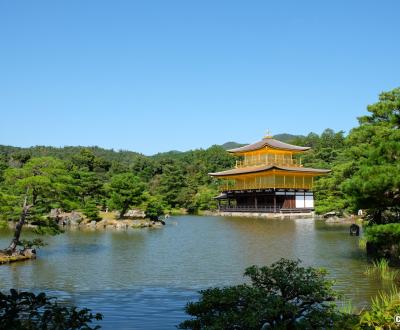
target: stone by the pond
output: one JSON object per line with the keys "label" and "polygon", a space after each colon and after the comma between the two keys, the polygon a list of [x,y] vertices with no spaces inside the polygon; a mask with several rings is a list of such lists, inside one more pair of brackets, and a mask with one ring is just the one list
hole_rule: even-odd
{"label": "stone by the pond", "polygon": [[62,212],[61,209],[57,208],[53,209],[51,209],[49,216],[49,217],[53,219],[57,219]]}
{"label": "stone by the pond", "polygon": [[22,251],[22,255],[23,255],[31,259],[36,258],[36,250],[34,249],[30,249],[28,248]]}
{"label": "stone by the pond", "polygon": [[77,212],[74,211],[70,213],[69,217],[67,217],[67,221],[68,225],[72,225],[72,226],[76,225],[80,225],[79,224],[82,220],[83,219],[81,214]]}
{"label": "stone by the pond", "polygon": [[330,218],[338,218],[339,216],[338,212],[332,211],[330,212],[326,212],[328,213],[323,214],[323,218],[327,219]]}
{"label": "stone by the pond", "polygon": [[94,221],[83,220],[78,227],[83,229],[88,228],[86,229],[106,230],[126,230],[130,228],[149,228],[153,227],[157,228],[162,227],[161,223],[156,222],[146,219],[134,219],[136,220],[126,219],[121,220],[113,219],[104,219],[98,222]]}
{"label": "stone by the pond", "polygon": [[58,208],[56,208],[51,210],[49,214],[48,217],[57,221],[62,225],[77,225],[82,219],[82,215],[78,212],[74,211],[70,212],[62,212],[62,210]]}
{"label": "stone by the pond", "polygon": [[117,228],[115,229],[127,229],[127,225],[128,226],[126,223],[120,222],[118,223],[117,223],[115,227]]}
{"label": "stone by the pond", "polygon": [[144,219],[146,216],[144,211],[136,209],[131,209],[133,210],[129,210],[125,213],[124,218],[139,219]]}
{"label": "stone by the pond", "polygon": [[63,212],[59,209],[52,209],[49,214],[49,218],[53,219],[58,222],[59,225],[66,226],[78,226],[81,221],[83,220],[83,216],[78,212],[74,211],[70,212]]}

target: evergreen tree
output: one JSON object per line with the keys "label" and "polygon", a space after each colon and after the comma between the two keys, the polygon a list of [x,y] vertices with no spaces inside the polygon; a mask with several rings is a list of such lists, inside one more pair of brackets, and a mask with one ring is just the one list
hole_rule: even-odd
{"label": "evergreen tree", "polygon": [[136,176],[130,173],[125,173],[123,174],[118,174],[112,177],[111,181],[108,187],[108,190],[110,194],[109,205],[112,209],[117,209],[120,213],[120,218],[123,218],[128,209],[133,206],[137,206],[143,202],[145,186],[143,182]]}
{"label": "evergreen tree", "polygon": [[347,150],[348,158],[352,160],[353,171],[351,176],[342,183],[342,188],[355,209],[365,209],[369,211],[371,222],[376,223],[399,222],[400,204],[400,87],[389,92],[382,93],[379,97],[379,101],[372,105],[368,106],[369,115],[359,118],[360,126],[352,130],[348,138],[349,149]]}

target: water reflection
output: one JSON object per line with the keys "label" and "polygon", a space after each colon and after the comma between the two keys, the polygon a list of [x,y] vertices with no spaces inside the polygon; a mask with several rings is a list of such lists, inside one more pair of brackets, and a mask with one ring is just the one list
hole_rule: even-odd
{"label": "water reflection", "polygon": [[[119,324],[121,328],[170,328],[184,317],[182,310],[188,298],[196,296],[196,290],[211,286],[239,283],[243,281],[242,275],[245,268],[253,264],[263,265],[272,263],[280,258],[298,258],[308,265],[327,268],[337,283],[336,287],[340,290],[358,306],[363,306],[380,288],[386,288],[388,284],[375,279],[366,277],[363,273],[367,262],[363,252],[358,247],[357,238],[348,236],[348,226],[329,226],[322,222],[309,219],[279,219],[273,220],[259,219],[184,216],[171,218],[167,226],[161,229],[142,229],[116,232],[106,231],[71,231],[61,235],[44,239],[50,244],[41,250],[37,260],[0,266],[0,285],[2,289],[15,288],[52,291],[68,299],[102,312],[107,316],[104,325]],[[0,232],[0,246],[6,246],[10,236],[8,232]]]}

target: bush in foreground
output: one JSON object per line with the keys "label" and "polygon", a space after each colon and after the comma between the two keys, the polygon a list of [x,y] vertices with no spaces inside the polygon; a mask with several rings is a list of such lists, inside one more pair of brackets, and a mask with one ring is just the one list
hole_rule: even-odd
{"label": "bush in foreground", "polygon": [[388,223],[390,224],[378,225],[372,225],[367,227],[365,231],[365,235],[367,242],[366,249],[367,247],[367,254],[371,257],[377,259],[387,259],[391,265],[400,265],[400,223]]}
{"label": "bush in foreground", "polygon": [[186,312],[194,318],[184,321],[179,325],[179,329],[260,329],[264,328],[283,329],[314,329],[325,328],[350,329],[356,322],[356,318],[352,315],[339,312],[333,302],[338,296],[332,288],[333,282],[325,279],[326,271],[303,267],[299,266],[300,261],[294,261],[282,259],[268,267],[259,268],[255,266],[246,269],[245,274],[250,280],[250,284],[244,284],[222,288],[213,288],[202,291],[200,301],[189,303],[186,307]]}
{"label": "bush in foreground", "polygon": [[400,292],[395,286],[390,293],[381,292],[378,296],[372,299],[370,307],[359,312],[355,313],[351,305],[338,308],[333,301],[339,297],[332,288],[333,283],[325,278],[326,272],[319,269],[299,267],[299,261],[281,260],[269,266],[260,268],[253,266],[246,270],[245,275],[250,278],[251,283],[222,288],[212,288],[200,292],[201,296],[199,301],[189,303],[186,307],[186,311],[192,318],[183,322],[179,325],[179,329],[207,329],[211,330],[228,329],[242,330],[279,329],[335,329],[339,330],[354,329],[362,330],[391,329],[400,329],[400,325],[395,324],[395,316],[400,314]]}
{"label": "bush in foreground", "polygon": [[47,297],[45,293],[41,293],[37,295],[29,292],[21,292],[11,289],[9,294],[0,293],[0,329],[8,329],[45,330],[49,329],[64,330],[73,330],[77,329],[92,330],[99,329],[100,326],[91,326],[93,321],[102,319],[102,314],[92,314],[90,310],[85,308],[80,310],[77,307],[58,304],[57,300],[52,298]]}

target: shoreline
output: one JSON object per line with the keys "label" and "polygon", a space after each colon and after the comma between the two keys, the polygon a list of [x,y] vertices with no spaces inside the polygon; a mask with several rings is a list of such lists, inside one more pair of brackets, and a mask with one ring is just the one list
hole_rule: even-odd
{"label": "shoreline", "polygon": [[322,215],[318,215],[313,212],[309,213],[270,213],[236,212],[230,212],[208,211],[202,211],[197,214],[200,216],[210,216],[233,217],[255,218],[272,219],[288,219],[297,218],[317,220],[321,220],[329,224],[359,224],[362,222],[362,218],[358,217],[345,216],[337,217],[339,216],[334,216],[326,218]]}

